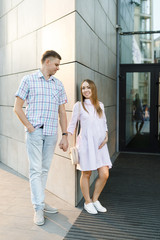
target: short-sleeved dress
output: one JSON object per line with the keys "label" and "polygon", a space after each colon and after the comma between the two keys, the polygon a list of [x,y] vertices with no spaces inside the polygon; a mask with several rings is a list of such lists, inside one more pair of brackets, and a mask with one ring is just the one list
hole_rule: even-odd
{"label": "short-sleeved dress", "polygon": [[80,123],[81,127],[80,133],[77,139],[76,145],[78,149],[79,157],[79,164],[77,164],[77,169],[83,171],[88,171],[95,170],[99,168],[104,166],[108,166],[111,169],[112,165],[109,154],[107,144],[106,144],[100,149],[98,149],[100,145],[103,141],[104,140],[106,135],[106,131],[108,131],[105,114],[104,111],[104,106],[100,101],[100,106],[103,112],[101,119],[98,115],[93,105],[89,99],[85,99],[84,103],[86,108],[88,112],[85,111],[81,103],[79,102],[76,103],[73,108],[73,112],[71,120],[68,127],[68,132],[72,133],[73,135],[78,119],[80,119]]}

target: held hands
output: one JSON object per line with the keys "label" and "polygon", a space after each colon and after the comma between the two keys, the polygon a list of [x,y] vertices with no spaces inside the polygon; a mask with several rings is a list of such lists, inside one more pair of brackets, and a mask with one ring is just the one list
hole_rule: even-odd
{"label": "held hands", "polygon": [[60,149],[62,149],[65,153],[67,151],[68,147],[68,141],[67,136],[63,136],[59,144]]}
{"label": "held hands", "polygon": [[73,140],[73,135],[70,133],[68,133],[68,137],[69,147],[68,145],[69,149],[69,155],[71,153],[71,149],[74,145]]}
{"label": "held hands", "polygon": [[108,132],[106,132],[106,136],[102,143],[101,144],[98,149],[101,149],[108,141]]}

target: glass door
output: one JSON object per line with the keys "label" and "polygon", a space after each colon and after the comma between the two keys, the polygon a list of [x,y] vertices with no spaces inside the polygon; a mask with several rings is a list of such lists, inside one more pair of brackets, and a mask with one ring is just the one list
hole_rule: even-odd
{"label": "glass door", "polygon": [[149,143],[150,135],[150,84],[150,80],[151,76],[150,72],[136,72],[132,73],[126,73],[126,104],[125,109],[126,107],[126,113],[125,120],[126,118],[125,135],[125,144],[128,149],[145,149],[149,147],[150,141]]}
{"label": "glass door", "polygon": [[159,72],[158,81],[158,103],[157,107],[158,109],[157,114],[158,112],[157,116],[158,120],[158,135],[157,133],[158,137],[158,144],[160,148],[160,74]]}
{"label": "glass door", "polygon": [[159,74],[160,64],[122,64],[120,68],[120,97],[119,101],[120,105],[119,128],[119,147],[120,151],[141,152],[160,152],[160,72]]}

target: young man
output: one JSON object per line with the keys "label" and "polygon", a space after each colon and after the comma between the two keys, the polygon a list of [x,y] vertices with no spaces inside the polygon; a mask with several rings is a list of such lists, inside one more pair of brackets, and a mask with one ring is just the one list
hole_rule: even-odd
{"label": "young man", "polygon": [[[64,151],[67,151],[68,146],[67,133],[67,120],[65,108],[65,103],[67,103],[67,97],[62,83],[53,76],[59,68],[61,57],[57,52],[51,50],[44,53],[41,60],[42,68],[33,74],[25,76],[22,80],[16,95],[14,110],[20,120],[24,125],[26,129],[26,144],[29,161],[29,176],[31,192],[31,199],[35,210],[34,219],[34,223],[38,225],[44,225],[44,211],[52,213],[56,213],[57,209],[49,206],[44,202],[45,194],[45,189],[48,173],[53,156],[57,140],[58,120],[58,114],[59,116],[62,133],[62,138],[58,146]],[[22,108],[26,100],[26,115]]]}

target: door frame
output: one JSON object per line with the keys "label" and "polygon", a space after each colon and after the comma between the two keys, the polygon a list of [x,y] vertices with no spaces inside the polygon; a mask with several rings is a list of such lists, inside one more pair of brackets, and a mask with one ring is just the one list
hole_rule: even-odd
{"label": "door frame", "polygon": [[158,143],[158,106],[159,86],[159,82],[160,64],[120,64],[119,88],[119,150],[122,151],[131,151],[133,152],[134,150],[127,149],[125,145],[126,125],[126,77],[126,73],[143,72],[150,72],[150,100],[151,98],[150,107],[150,141],[149,145],[150,147],[146,149],[136,150],[134,151],[137,152],[147,152],[156,153],[160,152],[160,147]]}

